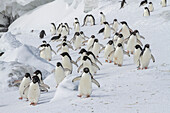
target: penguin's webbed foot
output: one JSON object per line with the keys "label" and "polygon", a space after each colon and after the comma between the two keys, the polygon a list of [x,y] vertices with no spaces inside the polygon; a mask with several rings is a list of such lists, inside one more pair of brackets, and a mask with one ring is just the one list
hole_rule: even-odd
{"label": "penguin's webbed foot", "polygon": [[24,97],[20,97],[19,100],[22,100],[23,98]]}
{"label": "penguin's webbed foot", "polygon": [[105,60],[105,62],[108,62],[108,60]]}
{"label": "penguin's webbed foot", "polygon": [[82,97],[82,95],[77,95],[77,97]]}
{"label": "penguin's webbed foot", "polygon": [[109,63],[112,63],[112,61],[109,61]]}
{"label": "penguin's webbed foot", "polygon": [[148,69],[148,67],[145,67],[145,69]]}
{"label": "penguin's webbed foot", "polygon": [[88,98],[91,96],[89,95],[85,96]]}
{"label": "penguin's webbed foot", "polygon": [[119,64],[117,65],[120,67],[123,65]]}
{"label": "penguin's webbed foot", "polygon": [[29,104],[34,106],[38,104],[36,103],[32,103],[34,102],[31,103]]}

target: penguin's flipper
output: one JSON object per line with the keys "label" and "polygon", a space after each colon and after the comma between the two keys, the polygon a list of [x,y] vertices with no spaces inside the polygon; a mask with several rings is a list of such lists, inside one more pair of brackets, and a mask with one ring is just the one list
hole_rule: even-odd
{"label": "penguin's flipper", "polygon": [[126,45],[129,39],[129,37],[125,39],[124,39],[123,43],[126,43]]}
{"label": "penguin's flipper", "polygon": [[151,58],[154,63],[155,61],[155,59],[153,55],[151,53]]}
{"label": "penguin's flipper", "polygon": [[129,56],[130,57],[129,53],[124,50],[123,49],[123,53]]}
{"label": "penguin's flipper", "polygon": [[61,47],[57,50],[57,54],[61,49],[62,47]]}
{"label": "penguin's flipper", "polygon": [[98,52],[101,53],[101,51],[102,51],[106,48],[104,47]]}
{"label": "penguin's flipper", "polygon": [[82,56],[78,57],[78,60],[77,58],[76,63],[79,61],[80,61],[81,57]]}
{"label": "penguin's flipper", "polygon": [[82,27],[86,24],[86,21],[88,17],[88,15],[86,15],[84,19]]}
{"label": "penguin's flipper", "polygon": [[115,52],[115,48],[113,51],[112,50],[108,56],[112,56],[110,55],[112,54]]}
{"label": "penguin's flipper", "polygon": [[78,67],[78,64],[72,60],[71,59],[71,63],[72,63]]}
{"label": "penguin's flipper", "polygon": [[122,29],[120,29],[118,33],[120,34],[122,31]]}
{"label": "penguin's flipper", "polygon": [[27,85],[23,91],[23,94],[25,94],[25,92],[29,87],[30,85],[31,84]]}
{"label": "penguin's flipper", "polygon": [[98,86],[99,88],[100,86],[100,85],[98,81],[93,78],[92,77],[92,82]]}
{"label": "penguin's flipper", "polygon": [[52,52],[56,55],[56,53],[51,47]]}
{"label": "penguin's flipper", "polygon": [[40,85],[46,88],[50,89],[50,88],[47,84],[41,83]]}
{"label": "penguin's flipper", "polygon": [[102,47],[104,47],[104,45],[102,44],[99,45]]}
{"label": "penguin's flipper", "polygon": [[57,45],[56,48],[57,48],[63,45],[61,44]]}
{"label": "penguin's flipper", "polygon": [[72,81],[73,82],[77,81],[81,79],[81,76],[77,76],[79,77],[75,77]]}
{"label": "penguin's flipper", "polygon": [[81,64],[78,69],[77,72],[79,73],[82,68],[83,68],[83,64]]}
{"label": "penguin's flipper", "polygon": [[40,49],[40,53],[46,49],[44,47],[41,51]]}
{"label": "penguin's flipper", "polygon": [[99,30],[98,34],[103,33],[105,28],[101,28],[103,29]]}
{"label": "penguin's flipper", "polygon": [[143,39],[146,39],[141,35],[139,36]]}
{"label": "penguin's flipper", "polygon": [[143,46],[142,42],[138,39],[137,38],[137,42],[142,46]]}
{"label": "penguin's flipper", "polygon": [[99,70],[101,69],[96,65],[98,64],[92,63],[92,65],[98,69]]}
{"label": "penguin's flipper", "polygon": [[14,80],[13,84],[20,84],[22,80]]}
{"label": "penguin's flipper", "polygon": [[71,72],[71,70],[67,68],[64,68],[64,72],[65,71]]}
{"label": "penguin's flipper", "polygon": [[96,58],[95,57],[95,61],[99,63],[101,65],[103,64]]}
{"label": "penguin's flipper", "polygon": [[88,40],[86,40],[81,43],[84,44],[88,42]]}
{"label": "penguin's flipper", "polygon": [[91,45],[88,50],[92,49],[93,47],[93,45]]}
{"label": "penguin's flipper", "polygon": [[72,48],[70,49],[74,50],[72,45],[68,44],[67,44],[69,48]]}
{"label": "penguin's flipper", "polygon": [[40,89],[41,91],[45,91],[48,92],[48,89],[40,84]]}

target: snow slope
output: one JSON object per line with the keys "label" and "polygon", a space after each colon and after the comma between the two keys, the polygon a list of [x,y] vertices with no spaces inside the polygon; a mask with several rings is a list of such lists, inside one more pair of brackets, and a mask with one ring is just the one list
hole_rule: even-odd
{"label": "snow slope", "polygon": [[[81,112],[85,113],[89,112],[102,113],[155,113],[170,113],[170,97],[169,99],[170,91],[170,58],[169,60],[170,53],[168,52],[170,47],[169,33],[170,23],[170,6],[163,8],[159,5],[159,0],[152,1],[155,8],[150,17],[143,17],[143,7],[138,7],[141,0],[128,0],[128,5],[119,11],[120,3],[115,0],[111,1],[99,1],[99,7],[91,12],[96,18],[97,25],[93,26],[86,26],[81,28],[87,36],[95,35],[104,46],[109,41],[103,39],[103,35],[96,33],[104,26],[99,24],[99,12],[102,11],[106,16],[108,22],[111,23],[115,17],[120,21],[126,20],[132,30],[138,29],[141,35],[147,39],[141,41],[143,44],[150,43],[152,52],[156,60],[155,63],[150,62],[149,69],[145,70],[137,70],[137,69],[133,62],[133,56],[129,57],[125,56],[123,66],[119,68],[112,63],[110,64],[104,62],[103,53],[101,53],[99,59],[103,64],[100,71],[93,77],[100,82],[101,88],[97,88],[97,86],[93,85],[93,91],[90,98],[77,98],[78,90],[77,92],[78,82],[72,83],[71,80],[75,77],[81,75],[77,73],[77,67],[75,67],[72,75],[67,76],[57,89],[54,87],[56,86],[53,74],[48,74],[44,82],[52,88],[46,93],[41,93],[40,100],[37,106],[30,106],[28,102],[18,100],[19,95],[18,90],[14,89],[0,93],[1,100],[0,107],[0,111],[6,113],[16,113],[20,112],[25,113],[29,112],[52,113],[66,113],[70,112],[77,113]],[[0,60],[11,63],[10,62],[18,58],[19,58],[19,62],[31,65],[45,70],[49,72],[53,69],[55,64],[59,61],[61,61],[59,54],[53,56],[52,62],[48,62],[38,57],[37,50],[36,48],[42,43],[38,36],[40,31],[44,28],[48,35],[44,39],[48,41],[50,40],[49,29],[50,23],[54,21],[57,26],[61,22],[68,22],[72,28],[72,23],[75,17],[78,17],[82,26],[83,19],[86,14],[84,14],[82,9],[83,3],[80,3],[76,10],[71,6],[67,7],[65,3],[61,0],[58,0],[38,8],[24,15],[14,22],[10,27],[10,31],[21,45],[13,49],[12,52],[7,49],[5,55]],[[79,56],[78,51],[71,51],[71,56],[75,61]],[[59,43],[51,42],[52,48],[56,51],[55,46]],[[74,32],[72,30],[71,33],[68,37],[70,40],[73,36]],[[22,59],[19,54],[23,52],[24,51]],[[2,69],[2,74],[7,74]],[[5,43],[11,43],[7,39]],[[3,36],[0,40],[3,42]],[[46,17],[42,15],[46,13]],[[33,33],[29,32],[33,29]],[[4,80],[1,77],[0,81]],[[33,64],[35,61],[37,65]],[[9,44],[10,47],[13,44]],[[41,65],[37,64],[41,63]]]}

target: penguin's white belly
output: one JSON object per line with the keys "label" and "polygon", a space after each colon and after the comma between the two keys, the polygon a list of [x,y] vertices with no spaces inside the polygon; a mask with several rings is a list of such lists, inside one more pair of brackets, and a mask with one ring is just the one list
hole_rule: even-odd
{"label": "penguin's white belly", "polygon": [[111,34],[111,30],[108,26],[106,29],[105,27],[104,34],[104,38],[110,38]]}
{"label": "penguin's white belly", "polygon": [[69,58],[62,58],[62,64],[64,68],[68,68],[68,69],[72,70],[72,63],[71,63]]}
{"label": "penguin's white belly", "polygon": [[166,3],[165,0],[163,0],[161,1],[162,7],[166,7]]}
{"label": "penguin's white belly", "polygon": [[114,62],[121,65],[123,64],[123,50],[119,48],[119,49],[116,50],[114,54]]}
{"label": "penguin's white belly", "polygon": [[50,31],[51,31],[51,35],[55,35],[56,34],[56,30],[53,28],[51,28]]}
{"label": "penguin's white belly", "polygon": [[135,49],[134,56],[134,62],[138,67],[139,65],[139,60],[141,52],[141,50]]}
{"label": "penguin's white belly", "polygon": [[150,12],[153,12],[154,8],[153,5],[149,5],[148,8]]}
{"label": "penguin's white belly", "polygon": [[127,44],[127,51],[132,52],[133,52],[137,43],[136,44],[136,39],[134,38],[130,38]]}
{"label": "penguin's white belly", "polygon": [[151,53],[150,52],[146,52],[142,55],[144,56],[141,56],[141,63],[140,61],[141,65],[141,69],[142,68],[148,67],[151,57]]}
{"label": "penguin's white belly", "polygon": [[111,62],[113,58],[113,54],[109,56],[108,56],[111,52],[111,51],[115,50],[113,49],[113,45],[107,45],[104,51],[104,58],[110,60]]}
{"label": "penguin's white belly", "polygon": [[79,87],[78,88],[80,96],[81,95],[86,95],[84,96],[90,95],[92,91],[92,87],[91,78],[90,76],[82,76],[80,80]]}
{"label": "penguin's white belly", "polygon": [[31,83],[28,91],[28,98],[31,103],[37,103],[39,99],[40,95],[40,91],[38,83],[35,84]]}
{"label": "penguin's white belly", "polygon": [[115,47],[116,48],[119,43],[121,43],[123,48],[124,48],[124,44],[123,41],[124,39],[123,38],[119,38],[116,42]]}
{"label": "penguin's white belly", "polygon": [[130,32],[128,28],[124,28],[123,30],[122,28],[122,34],[124,38],[125,39],[129,37],[130,36]]}
{"label": "penguin's white belly", "polygon": [[40,52],[40,57],[44,59],[46,58],[45,50],[44,50]]}
{"label": "penguin's white belly", "polygon": [[104,16],[102,16],[101,19],[101,24],[104,24],[102,23],[107,21],[106,20]]}
{"label": "penguin's white belly", "polygon": [[57,67],[55,70],[55,74],[54,72],[55,78],[57,85],[61,82],[62,82],[65,77],[65,75],[64,71],[61,67]]}
{"label": "penguin's white belly", "polygon": [[61,34],[63,37],[68,35],[68,32],[65,30],[63,30]]}
{"label": "penguin's white belly", "polygon": [[112,29],[113,27],[115,33],[116,32],[118,31],[118,27],[119,27],[118,23],[114,23],[116,24],[113,24]]}
{"label": "penguin's white belly", "polygon": [[93,54],[97,57],[99,53],[100,49],[100,45],[97,43],[98,44],[94,44],[94,46],[92,50]]}
{"label": "penguin's white belly", "polygon": [[79,49],[82,45],[82,41],[83,41],[81,37],[77,37],[74,44],[75,48],[75,49]]}
{"label": "penguin's white belly", "polygon": [[[22,82],[21,83],[19,87],[19,93],[20,93],[20,96],[24,98],[27,98],[27,95],[28,95],[28,88],[26,90],[25,89],[30,84],[30,80],[26,79],[26,78],[23,78]],[[24,91],[25,90],[25,91]]]}
{"label": "penguin's white belly", "polygon": [[48,49],[47,47],[46,52],[46,60],[51,60],[52,58],[52,53],[49,47]]}
{"label": "penguin's white belly", "polygon": [[94,40],[93,39],[89,39],[87,43],[87,50],[89,50],[92,45]]}
{"label": "penguin's white belly", "polygon": [[67,47],[62,47],[62,49],[61,53],[65,52],[69,53],[69,48]]}
{"label": "penguin's white belly", "polygon": [[75,32],[80,32],[80,26],[79,25],[75,25]]}
{"label": "penguin's white belly", "polygon": [[149,12],[146,10],[144,10],[144,16],[149,16]]}

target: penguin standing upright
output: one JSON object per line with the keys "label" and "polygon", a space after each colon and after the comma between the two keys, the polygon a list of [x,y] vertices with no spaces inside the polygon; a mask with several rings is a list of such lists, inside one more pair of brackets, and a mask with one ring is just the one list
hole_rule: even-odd
{"label": "penguin standing upright", "polygon": [[74,36],[71,41],[72,41],[75,48],[75,50],[80,49],[82,45],[83,40],[83,36],[82,38],[79,32],[76,32],[74,35]]}
{"label": "penguin standing upright", "polygon": [[146,8],[145,6],[143,16],[150,16],[150,12],[147,6]]}
{"label": "penguin standing upright", "polygon": [[134,31],[136,34],[138,40],[142,39],[140,38],[145,39],[143,36],[141,36],[138,30],[134,30]]}
{"label": "penguin standing upright", "polygon": [[84,19],[82,27],[83,26],[87,26],[87,23],[90,23],[92,27],[94,24],[95,26],[95,19],[93,15],[89,14],[87,14]]}
{"label": "penguin standing upright", "polygon": [[161,0],[161,3],[162,7],[166,7],[167,5],[167,0]]}
{"label": "penguin standing upright", "polygon": [[147,69],[151,59],[152,59],[153,62],[155,62],[155,58],[154,57],[151,53],[150,46],[151,45],[147,44],[144,46],[144,48],[141,53],[140,56],[138,69]]}
{"label": "penguin standing upright", "polygon": [[51,23],[51,28],[50,29],[51,35],[56,35],[56,27],[54,23]]}
{"label": "penguin standing upright", "polygon": [[39,35],[40,39],[44,38],[46,35],[45,31],[43,30],[42,30]]}
{"label": "penguin standing upright", "polygon": [[106,46],[104,51],[104,55],[105,61],[111,63],[113,59],[113,55],[108,56],[110,52],[114,50],[114,44],[112,40],[109,40],[109,41]]}
{"label": "penguin standing upright", "polygon": [[142,51],[142,47],[141,46],[137,44],[135,47],[134,56],[133,55],[134,62],[138,67],[139,65],[139,61],[140,55]]}
{"label": "penguin standing upright", "polygon": [[94,34],[93,36],[92,34],[90,39],[88,39],[86,47],[87,47],[87,50],[92,50],[89,48],[93,45],[95,38]]}
{"label": "penguin standing upright", "polygon": [[127,4],[126,0],[121,0],[123,1],[119,1],[121,2],[121,6],[120,9],[123,8],[124,8],[125,2]]}
{"label": "penguin standing upright", "polygon": [[116,41],[115,45],[115,49],[119,43],[121,43],[123,48],[124,48],[124,38],[122,34],[119,34]]}
{"label": "penguin standing upright", "polygon": [[[18,99],[24,99],[22,98],[28,99],[27,94],[28,96],[28,89],[24,89],[29,86],[31,82],[31,75],[28,73],[27,72],[21,82],[20,86],[19,87],[19,93],[21,97]],[[24,90],[25,90],[25,91],[24,92]]]}
{"label": "penguin standing upright", "polygon": [[113,32],[117,33],[116,32],[118,31],[119,27],[119,23],[116,18],[115,20],[114,18],[112,25]]}
{"label": "penguin standing upright", "polygon": [[105,47],[101,44],[100,44],[98,39],[95,39],[93,45],[89,48],[92,48],[92,50],[91,50],[95,56],[96,57],[100,57],[98,56],[101,49],[101,48]]}
{"label": "penguin standing upright", "polygon": [[123,24],[122,25],[122,27],[120,31],[119,32],[120,34],[121,32],[124,38],[125,39],[129,37],[131,32],[132,32],[132,31],[129,27],[127,23],[128,22],[123,21],[119,23]]}
{"label": "penguin standing upright", "polygon": [[62,28],[61,33],[62,37],[66,36],[70,33],[69,32],[66,26],[64,25],[62,25]]}
{"label": "penguin standing upright", "polygon": [[53,51],[56,55],[56,52],[51,48],[50,44],[47,44],[45,51],[46,51],[46,58],[45,59],[49,61],[51,61],[52,57],[52,53]]}
{"label": "penguin standing upright", "polygon": [[139,6],[139,7],[142,6],[146,5],[148,2],[149,1],[145,0],[143,2],[142,0]]}
{"label": "penguin standing upright", "polygon": [[73,69],[72,64],[75,64],[78,68],[78,64],[77,66],[76,62],[74,62],[71,58],[71,56],[66,52],[62,52],[64,53],[60,54],[62,57],[62,63],[63,67],[69,69],[70,70],[70,74],[72,74]]}
{"label": "penguin standing upright", "polygon": [[106,23],[106,18],[104,14],[102,13],[104,12],[100,12],[101,18],[100,17],[100,22],[101,26],[105,21]]}
{"label": "penguin standing upright", "polygon": [[46,42],[42,44],[38,47],[40,51],[40,57],[44,59],[46,59],[46,53],[47,43]]}
{"label": "penguin standing upright", "polygon": [[78,80],[80,80],[78,88],[79,93],[78,97],[86,96],[87,98],[90,97],[90,96],[92,92],[92,82],[95,83],[99,88],[100,86],[100,84],[95,80],[90,72],[89,68],[84,68],[83,70],[83,74],[80,76],[73,79],[72,82],[74,82]]}
{"label": "penguin standing upright", "polygon": [[60,23],[57,28],[57,35],[61,34],[63,23]]}
{"label": "penguin standing upright", "polygon": [[153,3],[151,2],[149,2],[148,8],[150,12],[153,12],[154,10]]}
{"label": "penguin standing upright", "polygon": [[109,22],[104,22],[105,27],[101,29],[98,33],[99,34],[100,33],[104,33],[104,39],[112,37],[111,36],[111,28],[109,24],[107,23]]}
{"label": "penguin standing upright", "polygon": [[28,91],[28,100],[32,103],[29,105],[36,105],[38,102],[40,95],[40,88],[39,87],[40,81],[38,76],[33,76],[32,78],[32,82],[30,84]]}

